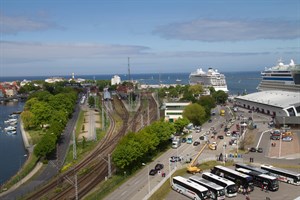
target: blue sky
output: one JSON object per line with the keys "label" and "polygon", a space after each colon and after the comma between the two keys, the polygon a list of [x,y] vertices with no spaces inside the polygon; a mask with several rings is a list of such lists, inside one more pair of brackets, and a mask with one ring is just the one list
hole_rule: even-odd
{"label": "blue sky", "polygon": [[287,64],[291,58],[300,64],[300,1],[293,0],[160,0],[48,0],[0,0],[0,76],[63,75],[74,73],[79,75],[106,74],[122,74],[127,73],[127,58],[130,57],[131,73],[140,73],[192,72],[201,67],[205,70],[209,67],[216,68],[220,71],[259,71],[276,64],[277,60],[281,57]]}

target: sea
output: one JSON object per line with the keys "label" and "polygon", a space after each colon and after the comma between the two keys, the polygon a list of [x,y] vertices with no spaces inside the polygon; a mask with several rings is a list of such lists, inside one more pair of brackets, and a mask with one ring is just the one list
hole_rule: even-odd
{"label": "sea", "polygon": [[[139,82],[143,84],[173,84],[177,83],[184,84],[189,84],[189,73],[148,73],[146,74],[131,74],[130,77],[126,74],[113,74],[91,75],[79,75],[74,78],[80,78],[92,80],[110,80],[115,75],[119,75],[122,81],[127,80],[134,80]],[[236,95],[241,94],[245,92],[248,93],[252,93],[257,91],[256,88],[261,80],[261,76],[259,71],[251,71],[247,72],[243,71],[244,72],[224,72],[226,80],[230,95]],[[0,77],[0,82],[9,81],[23,81],[24,79],[29,80],[44,80],[50,77],[48,76],[29,76],[25,77]],[[72,76],[63,76],[60,75],[52,77],[62,77],[68,79]]]}
{"label": "sea", "polygon": [[[0,184],[4,183],[20,169],[27,158],[27,153],[24,147],[20,130],[18,126],[16,135],[7,135],[4,130],[5,125],[4,122],[12,112],[22,110],[24,105],[24,102],[10,102],[6,104],[0,104],[0,175]],[[253,93],[257,91],[256,88],[261,80],[260,73],[259,71],[253,71],[249,72],[224,72],[229,92],[229,95],[237,95],[245,93]],[[126,74],[117,74],[121,79],[122,81],[127,80],[135,80],[143,84],[147,84],[151,85],[156,84],[189,84],[189,73],[153,73],[151,74],[131,74],[130,77]],[[0,77],[0,82],[4,82],[29,80],[45,80],[49,76],[28,76],[26,77]],[[74,78],[80,78],[94,80],[110,80],[115,74],[104,74],[102,75],[79,75]],[[68,79],[72,76],[59,76]]]}

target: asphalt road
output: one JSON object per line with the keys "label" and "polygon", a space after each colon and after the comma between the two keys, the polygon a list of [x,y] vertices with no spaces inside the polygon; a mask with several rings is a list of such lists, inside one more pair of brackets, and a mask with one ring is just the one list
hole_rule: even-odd
{"label": "asphalt road", "polygon": [[66,156],[67,150],[69,148],[70,140],[72,137],[72,133],[76,124],[79,112],[80,109],[78,104],[77,104],[70,120],[69,120],[60,140],[57,146],[57,152],[56,157],[50,158],[48,163],[42,172],[38,174],[38,176],[33,177],[31,181],[25,183],[15,190],[8,194],[2,197],[1,196],[1,200],[10,200],[17,199],[33,191],[42,185],[47,183],[47,181],[51,179],[53,177],[58,174],[58,170],[63,166],[64,160]]}

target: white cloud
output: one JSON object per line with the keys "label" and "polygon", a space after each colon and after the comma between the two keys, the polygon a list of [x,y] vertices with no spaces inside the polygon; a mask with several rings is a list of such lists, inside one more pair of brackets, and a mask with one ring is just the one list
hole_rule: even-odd
{"label": "white cloud", "polygon": [[25,62],[48,61],[53,60],[51,61],[63,60],[70,59],[68,60],[76,59],[80,59],[84,60],[93,59],[104,57],[125,56],[131,55],[144,54],[143,51],[150,49],[142,46],[126,45],[110,45],[82,43],[56,44],[41,43],[19,42],[0,41],[2,52],[1,56],[2,62],[6,63],[17,62]]}
{"label": "white cloud", "polygon": [[205,19],[198,19],[179,23],[174,23],[158,27],[154,32],[164,38],[169,39],[192,40],[204,41],[208,42],[227,41],[259,40],[262,39],[292,39],[299,38],[300,28],[297,24],[300,24],[299,20],[290,21],[278,19],[270,20],[265,19],[257,20],[232,20],[234,19],[227,20]]}
{"label": "white cloud", "polygon": [[7,16],[0,13],[0,33],[5,34],[16,34],[20,32],[25,32],[40,31],[52,29],[60,29],[62,28],[52,22],[50,22],[46,21],[41,18],[37,19],[31,19],[25,16]]}

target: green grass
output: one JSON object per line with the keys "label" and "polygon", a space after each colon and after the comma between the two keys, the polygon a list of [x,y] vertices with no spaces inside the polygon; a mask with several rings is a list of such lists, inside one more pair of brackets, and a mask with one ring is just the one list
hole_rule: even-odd
{"label": "green grass", "polygon": [[33,145],[38,143],[41,139],[45,133],[43,130],[27,130],[29,131],[25,131],[30,135],[31,141],[31,142]]}
{"label": "green grass", "polygon": [[102,199],[106,196],[112,192],[125,182],[126,179],[127,181],[127,177],[126,177],[119,175],[114,175],[114,176],[106,181],[101,182],[97,187],[97,191],[89,195],[84,199],[89,200],[93,200],[98,199],[96,200]]}
{"label": "green grass", "polygon": [[9,189],[11,187],[26,176],[33,170],[36,165],[38,161],[38,158],[33,154],[31,154],[28,159],[23,166],[20,171],[7,182],[1,187],[2,189],[1,193],[3,190],[4,189]]}
{"label": "green grass", "polygon": [[62,171],[65,171],[75,163],[83,159],[86,154],[93,150],[100,140],[105,136],[105,132],[104,132],[100,129],[96,129],[97,139],[97,141],[86,141],[83,147],[83,142],[78,142],[76,151],[77,153],[77,160],[73,160],[73,145],[74,144],[70,145],[68,153],[66,157],[65,163],[63,169],[62,167]]}

